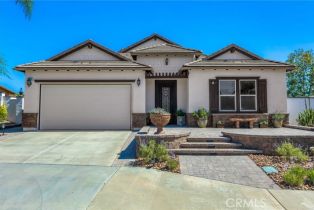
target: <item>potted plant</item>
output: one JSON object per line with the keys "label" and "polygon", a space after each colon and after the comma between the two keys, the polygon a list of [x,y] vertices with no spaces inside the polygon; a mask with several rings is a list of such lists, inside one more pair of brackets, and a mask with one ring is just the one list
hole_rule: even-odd
{"label": "potted plant", "polygon": [[266,119],[262,119],[259,123],[259,127],[262,128],[267,128],[268,126],[268,120]]}
{"label": "potted plant", "polygon": [[178,109],[176,113],[177,117],[177,125],[180,126],[184,126],[185,124],[185,115],[186,115],[184,111],[182,109],[179,109],[179,111]]}
{"label": "potted plant", "polygon": [[219,128],[224,128],[224,122],[219,120],[218,122],[217,120],[216,127]]}
{"label": "potted plant", "polygon": [[272,122],[274,127],[277,128],[281,128],[283,124],[283,120],[285,119],[285,114],[279,113],[275,113],[277,114],[273,114],[272,117]]}
{"label": "potted plant", "polygon": [[197,121],[198,126],[201,128],[206,128],[208,121],[208,115],[209,115],[208,111],[204,108],[200,108],[200,109],[192,113],[193,116]]}
{"label": "potted plant", "polygon": [[171,118],[171,114],[164,110],[165,109],[160,108],[156,108],[150,111],[150,119],[153,124],[157,127],[157,130],[155,134],[159,134],[163,133],[163,127],[167,125],[169,122]]}

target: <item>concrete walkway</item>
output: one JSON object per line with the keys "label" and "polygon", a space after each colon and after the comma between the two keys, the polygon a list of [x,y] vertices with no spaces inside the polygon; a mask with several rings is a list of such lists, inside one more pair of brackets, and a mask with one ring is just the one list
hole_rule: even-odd
{"label": "concrete walkway", "polygon": [[181,173],[183,174],[215,180],[238,184],[255,187],[271,189],[280,189],[254,162],[247,156],[183,156],[179,155]]}

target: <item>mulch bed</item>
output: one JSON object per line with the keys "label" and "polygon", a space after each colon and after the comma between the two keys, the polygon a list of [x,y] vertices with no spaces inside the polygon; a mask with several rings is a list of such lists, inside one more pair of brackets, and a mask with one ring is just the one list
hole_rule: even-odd
{"label": "mulch bed", "polygon": [[307,183],[306,182],[303,186],[297,187],[288,186],[283,180],[283,174],[290,168],[298,165],[307,169],[313,169],[314,167],[314,158],[312,155],[309,160],[309,161],[302,163],[296,163],[285,160],[283,157],[277,156],[257,155],[249,155],[250,158],[260,167],[267,166],[271,166],[275,167],[278,171],[278,173],[276,174],[269,174],[268,176],[273,179],[275,183],[284,189],[303,190],[314,190],[314,186],[312,184],[312,186]]}
{"label": "mulch bed", "polygon": [[146,164],[142,158],[137,159],[133,164],[133,166],[140,167],[144,167],[148,169],[156,169],[158,170],[171,172],[176,173],[180,173],[180,167],[179,158],[177,157],[173,158],[176,159],[178,162],[179,163],[177,168],[171,171],[167,166],[166,163],[166,161],[162,162],[159,162]]}

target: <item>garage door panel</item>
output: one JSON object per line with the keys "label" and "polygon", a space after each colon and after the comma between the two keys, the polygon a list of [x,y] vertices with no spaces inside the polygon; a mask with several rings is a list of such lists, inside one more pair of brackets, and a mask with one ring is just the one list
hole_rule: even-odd
{"label": "garage door panel", "polygon": [[131,97],[130,95],[131,89],[130,85],[42,85],[41,90],[40,128],[43,129],[130,129],[130,114],[131,110],[130,106]]}

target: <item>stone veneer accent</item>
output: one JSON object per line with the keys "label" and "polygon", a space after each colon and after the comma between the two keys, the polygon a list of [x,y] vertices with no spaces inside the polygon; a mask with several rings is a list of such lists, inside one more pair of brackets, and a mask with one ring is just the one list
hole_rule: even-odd
{"label": "stone veneer accent", "polygon": [[293,144],[297,146],[301,146],[304,150],[309,150],[310,147],[314,146],[314,136],[275,136],[270,134],[268,135],[251,135],[237,134],[231,133],[227,131],[222,131],[222,134],[227,137],[231,138],[233,142],[237,142],[243,144],[244,147],[248,149],[255,149],[262,150],[263,154],[270,155],[274,155],[276,147],[277,147],[282,143],[288,140]]}
{"label": "stone veneer accent", "polygon": [[147,125],[147,114],[145,113],[132,113],[132,129],[138,129],[143,127]]}
{"label": "stone veneer accent", "polygon": [[190,132],[168,132],[161,134],[153,134],[156,130],[156,128],[143,127],[135,136],[136,144],[136,153],[138,156],[138,152],[140,145],[147,145],[150,140],[154,140],[159,144],[163,144],[168,149],[179,149],[181,143],[187,142],[187,139],[190,134]]}
{"label": "stone veneer accent", "polygon": [[36,128],[37,130],[37,123],[38,117],[38,113],[23,113],[22,116],[22,124],[23,128]]}
{"label": "stone veneer accent", "polygon": [[[258,119],[257,123],[254,123],[254,127],[259,127],[259,123],[258,122],[263,119],[268,119],[268,114],[258,113],[241,113],[218,113],[216,114],[212,114],[212,121],[213,127],[216,127],[216,123],[219,121],[223,121],[224,123],[224,127],[229,128],[233,128],[235,127],[235,123],[230,121],[229,119],[234,117],[237,118],[256,118]],[[248,123],[241,123],[240,126],[248,126]]]}

